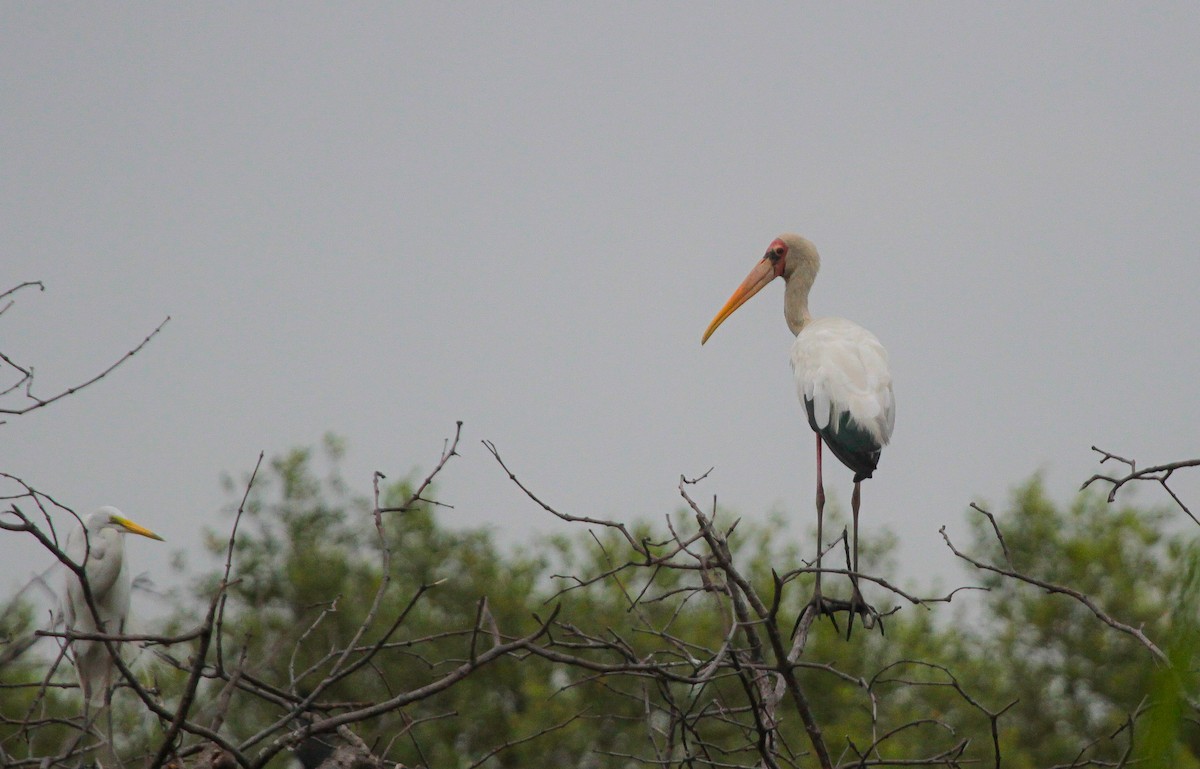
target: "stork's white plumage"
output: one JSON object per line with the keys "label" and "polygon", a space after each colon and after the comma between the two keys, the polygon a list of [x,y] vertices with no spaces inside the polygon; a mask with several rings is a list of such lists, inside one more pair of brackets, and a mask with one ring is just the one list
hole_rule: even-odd
{"label": "stork's white plumage", "polygon": [[[81,582],[73,572],[67,573],[64,609],[67,629],[80,633],[118,635],[124,633],[130,606],[131,580],[128,565],[124,557],[124,534],[131,533],[162,540],[157,534],[125,518],[117,508],[105,505],[84,518],[82,527],[74,527],[68,535],[64,552],[74,563],[82,565],[96,610],[94,615],[87,602]],[[90,706],[104,705],[112,686],[115,664],[103,641],[78,639],[70,642],[82,694]]]}
{"label": "stork's white plumage", "polygon": [[[864,328],[844,318],[821,318],[807,322],[792,345],[791,359],[798,395],[811,411],[814,431],[830,430],[835,434],[827,441],[830,445],[863,446],[867,452],[874,452],[868,470],[861,470],[851,461],[841,460],[864,477],[870,477],[877,463],[879,450],[889,442],[894,426],[894,400],[887,353],[877,338]],[[846,427],[862,435],[842,435]]]}
{"label": "stork's white plumage", "polygon": [[815,603],[821,609],[820,569],[824,496],[822,473],[822,441],[855,474],[852,507],[854,522],[854,552],[852,570],[858,572],[857,546],[861,480],[873,476],[883,447],[889,442],[894,427],[895,404],[887,352],[871,331],[843,318],[812,318],[808,308],[809,293],[821,263],[814,244],[799,235],[787,233],[774,240],[763,257],[715,317],[702,337],[702,345],[725,319],[777,276],[785,279],[785,319],[796,338],[790,353],[797,391],[805,407],[811,428],[816,432],[817,468],[818,552]]}

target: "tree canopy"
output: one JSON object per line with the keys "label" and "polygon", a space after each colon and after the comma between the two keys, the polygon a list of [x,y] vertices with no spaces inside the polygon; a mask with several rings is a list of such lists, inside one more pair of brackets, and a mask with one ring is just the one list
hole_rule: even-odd
{"label": "tree canopy", "polygon": [[[1196,638],[1196,560],[1191,535],[1168,509],[1110,504],[1099,492],[1083,491],[1067,505],[1055,504],[1036,475],[1016,489],[1002,513],[970,510],[962,586],[976,588],[928,598],[903,580],[892,556],[894,537],[863,538],[864,592],[884,613],[878,633],[860,627],[847,639],[844,626],[805,612],[813,568],[800,555],[813,534],[779,516],[737,518],[733,511],[682,507],[656,522],[575,521],[560,534],[501,547],[492,531],[447,526],[430,477],[378,483],[375,497],[357,493],[340,472],[341,442],[330,437],[319,447],[296,448],[271,460],[250,485],[229,480],[228,524],[207,533],[211,565],[194,572],[162,634],[181,637],[210,618],[208,663],[194,667],[195,644],[157,644],[138,674],[158,702],[193,700],[186,719],[221,733],[229,746],[257,746],[262,761],[276,762],[292,750],[319,758],[347,738],[333,728],[342,716],[374,756],[410,767],[522,767],[534,763],[596,767],[760,765],[768,754],[782,767],[813,764],[812,718],[834,766],[875,766],[898,762],[1016,767],[1119,766],[1135,758],[1170,758],[1169,766],[1196,766],[1200,735],[1191,719]],[[32,764],[67,738],[79,704],[71,688],[41,688],[46,660],[13,653],[4,661],[1,748],[13,765]],[[114,699],[116,753],[129,759],[153,753],[170,718],[147,719],[145,704],[127,691]],[[752,647],[774,641],[772,626],[805,634],[802,645],[792,637],[795,689],[806,697],[800,710],[770,706],[773,657]],[[0,622],[10,644],[29,637],[37,618],[15,601]],[[745,600],[770,602],[769,612],[747,621],[728,582],[741,579]],[[766,628],[761,636],[742,633],[748,623]],[[850,592],[845,577],[827,590]]]}

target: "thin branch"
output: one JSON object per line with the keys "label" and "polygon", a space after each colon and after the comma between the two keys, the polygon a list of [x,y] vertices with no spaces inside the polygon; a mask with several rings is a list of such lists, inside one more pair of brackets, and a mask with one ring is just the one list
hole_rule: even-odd
{"label": "thin branch", "polygon": [[1167,655],[1139,629],[1121,622],[1108,614],[1096,604],[1092,598],[1081,592],[1072,588],[1047,582],[1011,569],[999,567],[984,563],[958,550],[951,541],[943,525],[939,530],[946,544],[957,557],[982,570],[988,571],[1042,588],[1048,592],[1061,594],[1069,597],[1082,604],[1105,624],[1114,629],[1131,636],[1148,649],[1160,663],[1169,664]]}
{"label": "thin branch", "polygon": [[1123,476],[1110,476],[1096,473],[1082,484],[1081,490],[1088,488],[1093,482],[1102,481],[1112,484],[1106,500],[1111,503],[1115,500],[1117,492],[1129,482],[1148,480],[1157,482],[1163,487],[1181,509],[1199,526],[1200,521],[1167,484],[1175,470],[1200,466],[1200,458],[1168,463],[1145,468],[1139,471],[1134,460],[1125,458],[1092,445],[1092,450],[1102,455],[1101,464],[1111,459],[1124,464],[1130,468],[1130,472]]}
{"label": "thin branch", "polygon": [[562,729],[581,718],[583,713],[577,713],[558,723],[551,725],[524,737],[507,741],[501,745],[494,748],[469,765],[466,769],[474,769],[499,753],[514,746],[529,742],[545,735]]}
{"label": "thin branch", "polygon": [[[47,398],[41,398],[32,394],[32,370],[26,382],[25,396],[35,402],[25,407],[16,409],[0,408],[0,413],[15,416],[23,415],[35,410],[45,407],[92,385],[104,378],[143,349],[157,335],[171,319],[168,315],[156,328],[135,347],[127,352],[103,371],[80,384],[68,388],[57,394]],[[0,358],[14,367],[21,368],[6,357],[0,354]],[[0,424],[6,424],[3,420]]]}

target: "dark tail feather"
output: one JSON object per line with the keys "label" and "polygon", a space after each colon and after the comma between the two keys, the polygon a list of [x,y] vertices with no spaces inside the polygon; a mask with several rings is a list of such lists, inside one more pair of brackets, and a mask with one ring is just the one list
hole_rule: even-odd
{"label": "dark tail feather", "polygon": [[881,455],[881,448],[870,434],[851,420],[849,412],[840,413],[837,419],[823,428],[818,428],[815,417],[813,401],[805,397],[804,402],[810,427],[819,434],[833,454],[847,467],[855,473],[854,479],[856,483],[872,476]]}

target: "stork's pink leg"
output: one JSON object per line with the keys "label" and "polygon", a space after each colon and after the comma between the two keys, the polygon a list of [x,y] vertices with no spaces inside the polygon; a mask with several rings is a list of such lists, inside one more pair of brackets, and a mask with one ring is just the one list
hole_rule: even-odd
{"label": "stork's pink leg", "polygon": [[816,461],[817,469],[816,504],[818,519],[818,550],[816,563],[817,567],[814,599],[817,605],[817,610],[820,611],[822,606],[821,579],[821,556],[823,549],[823,510],[825,503],[825,495],[823,487],[822,470],[822,440],[820,434],[816,434]]}
{"label": "stork's pink leg", "polygon": [[855,481],[852,497],[853,531],[853,548],[852,569],[856,574],[858,571],[858,533],[860,501],[860,482]]}
{"label": "stork's pink leg", "polygon": [[[865,608],[868,612],[873,611],[865,602],[860,593],[857,580],[858,566],[858,527],[860,503],[860,481],[856,481],[852,495],[853,537],[851,572],[852,593],[849,610],[847,639],[849,640],[853,625],[855,615],[859,612],[861,608]],[[870,628],[871,624],[864,617],[864,626]]]}

